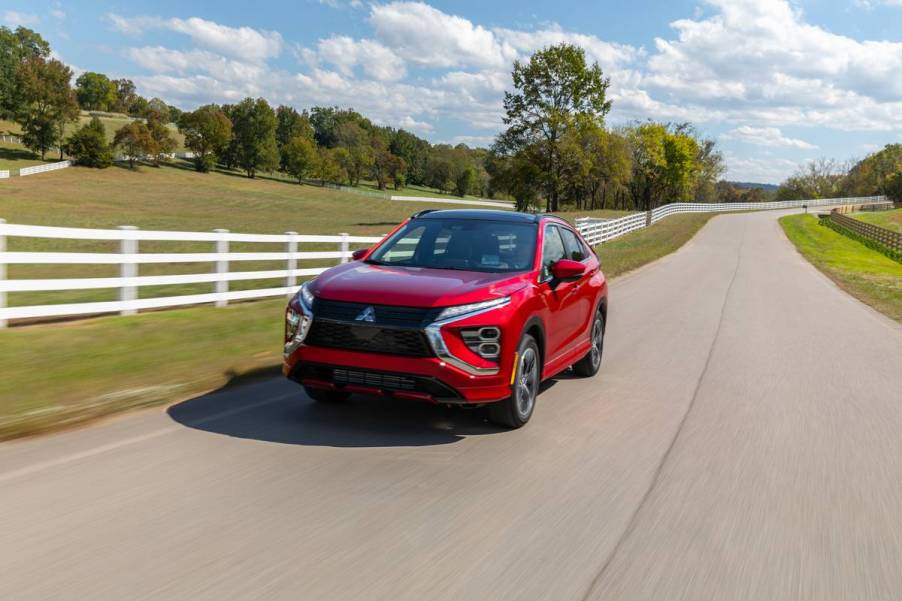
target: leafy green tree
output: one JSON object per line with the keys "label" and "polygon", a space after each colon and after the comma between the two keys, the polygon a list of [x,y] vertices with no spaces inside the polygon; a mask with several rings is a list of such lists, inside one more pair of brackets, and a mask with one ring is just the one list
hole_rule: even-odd
{"label": "leafy green tree", "polygon": [[113,83],[116,87],[116,101],[113,108],[116,112],[129,113],[131,106],[138,97],[135,84],[129,79],[122,78],[122,79],[113,80]]}
{"label": "leafy green tree", "polygon": [[207,172],[215,165],[216,150],[227,147],[232,137],[232,126],[231,122],[222,109],[213,104],[201,106],[194,111],[183,113],[179,119],[178,128],[185,138],[184,146],[194,153],[194,162],[196,170],[200,172]]}
{"label": "leafy green tree", "polygon": [[247,98],[231,109],[231,116],[236,164],[244,170],[249,178],[254,178],[258,171],[274,171],[279,165],[279,156],[275,136],[277,122],[275,113],[264,98]]}
{"label": "leafy green tree", "polygon": [[899,171],[888,178],[886,189],[886,195],[899,207],[898,203],[902,203],[902,171]]}
{"label": "leafy green tree", "polygon": [[393,132],[389,146],[390,152],[404,161],[406,166],[405,180],[413,184],[425,184],[425,172],[431,146],[429,142],[402,129]]}
{"label": "leafy green tree", "polygon": [[389,151],[384,140],[380,137],[376,136],[371,141],[373,161],[372,166],[372,176],[380,190],[385,190],[389,181],[397,188],[403,186],[403,175],[406,170],[406,166],[402,158],[396,156]]}
{"label": "leafy green tree", "polygon": [[149,108],[149,103],[143,96],[136,96],[131,102],[128,107],[127,113],[131,116],[136,117],[143,117]]}
{"label": "leafy green tree", "polygon": [[601,124],[612,106],[605,96],[610,83],[597,63],[587,66],[584,50],[572,44],[560,44],[547,47],[531,56],[527,64],[515,60],[512,78],[516,92],[506,92],[504,97],[505,123],[508,127],[504,134],[504,145],[517,151],[530,151],[523,157],[536,162],[545,190],[547,211],[558,211],[561,191],[560,140],[576,116],[584,116]]}
{"label": "leafy green tree", "polygon": [[321,185],[325,186],[326,182],[340,182],[347,176],[338,159],[338,155],[342,152],[348,152],[344,149],[340,148],[333,148],[317,147],[316,159],[314,165],[314,176],[321,181]]}
{"label": "leafy green tree", "polygon": [[296,137],[305,137],[312,141],[314,138],[314,130],[306,113],[300,113],[292,107],[281,105],[276,110],[276,117],[277,121],[276,134],[276,139],[280,154],[280,170],[287,171],[287,158],[284,151],[285,147]]}
{"label": "leafy green tree", "polygon": [[17,73],[17,83],[22,102],[17,119],[23,130],[22,142],[25,146],[39,153],[44,160],[47,150],[59,142],[64,125],[78,116],[78,108],[70,84],[72,74],[71,69],[56,59],[46,60],[39,56],[32,56],[19,66]]}
{"label": "leafy green tree", "polygon": [[169,118],[169,123],[177,124],[180,118],[184,111],[173,105],[169,105],[167,106]]}
{"label": "leafy green tree", "polygon": [[318,157],[316,146],[311,137],[307,137],[303,135],[298,135],[282,147],[282,157],[285,161],[285,171],[289,174],[296,178],[299,184],[316,170]]}
{"label": "leafy green tree", "polygon": [[664,176],[664,194],[667,202],[685,202],[693,199],[692,195],[695,189],[697,170],[696,160],[699,150],[698,145],[694,139],[688,135],[677,133],[668,133],[664,140],[664,151],[666,164]]}
{"label": "leafy green tree", "polygon": [[159,166],[160,161],[164,159],[177,148],[177,143],[173,136],[171,131],[167,124],[167,117],[162,113],[154,109],[150,109],[146,114],[146,126],[153,142],[151,149],[149,154],[154,166]]}
{"label": "leafy green tree", "polygon": [[48,58],[50,54],[50,46],[39,34],[30,29],[20,26],[13,31],[4,26],[0,26],[0,118],[9,119],[17,119],[24,109],[24,101],[21,88],[17,79],[20,66],[27,60],[31,58]]}
{"label": "leafy green tree", "polygon": [[76,93],[79,105],[83,110],[110,111],[115,107],[118,101],[118,86],[104,74],[93,72],[85,72],[76,79]]}
{"label": "leafy green tree", "polygon": [[97,168],[106,168],[112,164],[112,150],[107,140],[105,128],[100,119],[95,116],[87,123],[76,130],[66,141],[66,152],[80,165]]}
{"label": "leafy green tree", "polygon": [[169,123],[171,119],[169,105],[160,98],[154,97],[148,103],[147,108],[142,116],[146,118],[152,113],[155,113],[154,118],[157,119],[163,123]]}
{"label": "leafy green tree", "polygon": [[157,150],[155,142],[148,127],[145,123],[136,120],[128,123],[115,132],[113,146],[121,150],[128,160],[130,168],[134,169],[137,161],[142,160],[147,157],[155,154]]}

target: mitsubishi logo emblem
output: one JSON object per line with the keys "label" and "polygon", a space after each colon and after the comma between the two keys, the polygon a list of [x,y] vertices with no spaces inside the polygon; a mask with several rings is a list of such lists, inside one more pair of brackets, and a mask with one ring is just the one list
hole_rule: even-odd
{"label": "mitsubishi logo emblem", "polygon": [[355,321],[374,322],[375,320],[375,311],[373,306],[368,306],[356,317]]}

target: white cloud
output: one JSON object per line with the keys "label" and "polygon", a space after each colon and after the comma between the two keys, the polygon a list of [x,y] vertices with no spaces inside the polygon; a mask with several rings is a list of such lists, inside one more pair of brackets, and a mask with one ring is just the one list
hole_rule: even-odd
{"label": "white cloud", "polygon": [[415,119],[410,115],[406,115],[397,122],[397,124],[389,124],[404,129],[418,131],[425,133],[431,133],[434,131],[434,127],[430,123],[423,121],[419,121]]}
{"label": "white cloud", "polygon": [[277,32],[259,30],[244,26],[235,28],[223,25],[197,17],[185,19],[178,18],[164,19],[157,17],[125,17],[115,14],[108,14],[107,18],[116,30],[127,35],[141,35],[150,29],[166,29],[188,35],[195,44],[237,59],[251,62],[274,58],[280,55],[283,43],[282,35]]}
{"label": "white cloud", "polygon": [[3,15],[2,19],[3,23],[12,27],[16,27],[20,26],[29,27],[36,25],[40,22],[40,18],[37,14],[24,13],[16,11],[8,10]]}
{"label": "white cloud", "polygon": [[350,37],[336,35],[318,42],[315,62],[321,61],[331,64],[345,76],[352,76],[356,65],[360,65],[366,74],[372,78],[381,81],[396,81],[406,76],[406,69],[404,61],[391,50],[378,42],[367,39],[356,41]]}
{"label": "white cloud", "polygon": [[447,14],[422,2],[395,2],[383,5],[377,4],[372,6],[369,21],[381,41],[405,59],[418,64],[436,67],[454,67],[464,65],[489,66],[500,66],[510,63],[513,57],[513,50],[502,46],[491,31],[464,18]]}
{"label": "white cloud", "polygon": [[728,166],[728,170],[724,177],[729,180],[765,183],[776,183],[784,180],[798,169],[798,162],[782,158],[766,157],[743,157],[726,152],[725,157]]}
{"label": "white cloud", "polygon": [[658,39],[640,79],[640,89],[668,104],[694,108],[701,114],[707,112],[729,121],[753,120],[771,125],[806,124],[848,129],[893,130],[902,117],[902,80],[891,74],[902,71],[902,43],[879,41],[861,41],[832,33],[804,21],[802,15],[785,0],[706,0],[716,11],[708,18],[682,19],[671,24],[678,34],[675,40]]}
{"label": "white cloud", "polygon": [[751,144],[768,147],[788,147],[802,149],[816,149],[817,146],[796,138],[791,138],[783,135],[780,129],[775,127],[765,127],[741,126],[721,135],[721,139],[728,140],[734,140]]}

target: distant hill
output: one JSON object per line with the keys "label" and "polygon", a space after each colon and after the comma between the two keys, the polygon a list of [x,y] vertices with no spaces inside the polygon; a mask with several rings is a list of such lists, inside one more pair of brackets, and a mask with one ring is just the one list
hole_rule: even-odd
{"label": "distant hill", "polygon": [[760,183],[748,182],[728,181],[728,183],[739,189],[752,189],[759,188],[769,192],[776,191],[780,186],[773,184]]}

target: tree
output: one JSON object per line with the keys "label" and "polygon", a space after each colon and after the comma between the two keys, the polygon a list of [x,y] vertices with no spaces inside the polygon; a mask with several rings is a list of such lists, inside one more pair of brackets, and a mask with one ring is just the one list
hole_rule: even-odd
{"label": "tree", "polygon": [[105,127],[99,118],[95,116],[89,122],[78,129],[66,140],[66,152],[75,159],[77,164],[89,167],[100,168],[106,168],[112,164],[112,151],[106,137]]}
{"label": "tree", "polygon": [[132,121],[116,131],[114,138],[114,146],[122,150],[123,154],[127,157],[131,169],[135,169],[135,162],[155,153],[156,151],[156,144],[147,125],[139,121]]}
{"label": "tree", "polygon": [[400,128],[392,134],[389,146],[390,152],[404,161],[406,166],[405,179],[414,184],[425,184],[425,170],[430,151],[430,145],[428,141],[424,140]]}
{"label": "tree", "polygon": [[283,105],[276,108],[276,117],[277,121],[276,134],[276,139],[278,147],[280,151],[280,169],[285,171],[287,167],[287,159],[284,152],[286,145],[297,137],[303,137],[312,141],[314,138],[314,131],[306,112],[302,114],[293,108]]}
{"label": "tree", "polygon": [[116,87],[116,100],[114,108],[115,112],[129,113],[130,108],[138,97],[135,84],[129,79],[122,78],[122,79],[113,80],[113,83]]}
{"label": "tree", "polygon": [[318,146],[315,163],[313,164],[315,177],[320,180],[321,185],[325,186],[326,182],[340,182],[346,175],[343,169],[339,163],[336,156],[340,151],[347,151],[344,149],[332,149]]}
{"label": "tree", "polygon": [[17,74],[21,65],[30,58],[48,58],[50,54],[49,44],[37,33],[25,27],[18,27],[13,31],[4,26],[0,26],[0,118],[9,119],[17,119],[23,109],[24,101],[21,88],[17,79]]}
{"label": "tree", "polygon": [[23,103],[16,121],[21,124],[23,131],[22,141],[25,146],[40,153],[42,160],[46,157],[46,151],[60,141],[63,127],[67,122],[75,119],[79,111],[69,83],[72,75],[71,69],[56,59],[46,60],[39,56],[32,56],[19,66],[17,73],[18,90]]}
{"label": "tree", "polygon": [[232,124],[228,117],[218,106],[212,104],[199,107],[196,111],[183,113],[179,119],[178,128],[185,138],[184,146],[194,153],[194,162],[196,170],[200,172],[208,172],[215,163],[216,149],[227,147],[232,137]]}
{"label": "tree", "polygon": [[152,145],[147,153],[152,159],[154,166],[159,166],[159,162],[167,157],[167,155],[173,152],[177,146],[176,140],[173,137],[170,129],[167,125],[166,116],[155,109],[150,109],[146,114],[146,126],[152,140]]}
{"label": "tree", "polygon": [[349,183],[353,186],[359,185],[361,177],[372,168],[374,161],[374,154],[369,135],[357,122],[348,121],[338,125],[335,132],[336,143],[347,150],[351,160],[348,169]]}
{"label": "tree", "polygon": [[886,194],[898,207],[902,200],[902,170],[888,177],[886,189]]}
{"label": "tree", "polygon": [[112,81],[104,74],[93,72],[85,72],[76,79],[76,93],[79,104],[83,110],[110,111],[115,107],[119,97],[117,84]]}
{"label": "tree", "polygon": [[392,154],[386,146],[384,141],[379,137],[373,137],[371,141],[373,161],[372,166],[372,175],[380,190],[385,190],[389,181],[393,182],[396,189],[400,188],[403,184],[403,174],[406,169],[403,159]]}
{"label": "tree", "polygon": [[151,112],[156,113],[154,116],[164,124],[170,122],[170,116],[169,105],[164,101],[157,97],[153,97],[148,103],[147,108],[142,116],[147,117]]}
{"label": "tree", "polygon": [[299,184],[315,170],[317,165],[317,149],[312,139],[302,135],[298,135],[282,147],[282,156],[285,161],[285,171],[297,179]]}
{"label": "tree", "polygon": [[792,200],[830,198],[838,197],[841,185],[846,176],[845,168],[833,159],[821,158],[807,163],[799,168],[796,173],[781,184],[777,194],[777,200]]}
{"label": "tree", "polygon": [[247,98],[232,108],[231,116],[235,146],[236,164],[244,170],[249,178],[254,178],[258,171],[274,171],[279,165],[279,156],[275,136],[277,122],[275,113],[264,98],[255,99]]}
{"label": "tree", "polygon": [[527,64],[515,60],[512,78],[516,92],[506,92],[504,97],[505,123],[508,127],[504,134],[504,145],[515,150],[529,150],[528,157],[538,168],[546,194],[546,208],[550,211],[558,210],[561,190],[560,171],[560,140],[577,115],[582,115],[602,125],[604,117],[610,110],[611,104],[605,97],[610,83],[596,62],[588,67],[583,49],[569,43],[546,47],[531,56]]}

